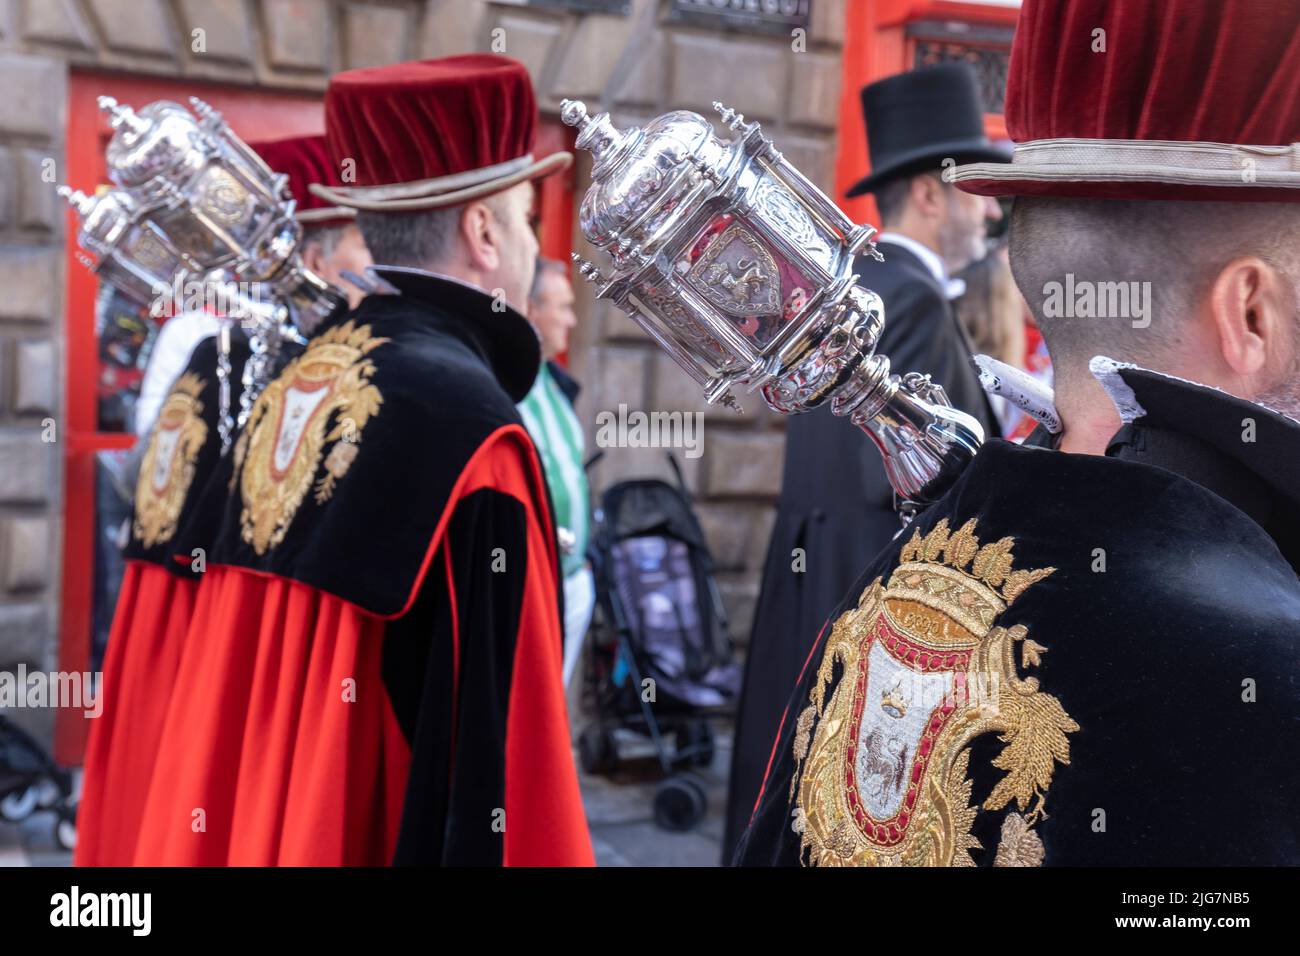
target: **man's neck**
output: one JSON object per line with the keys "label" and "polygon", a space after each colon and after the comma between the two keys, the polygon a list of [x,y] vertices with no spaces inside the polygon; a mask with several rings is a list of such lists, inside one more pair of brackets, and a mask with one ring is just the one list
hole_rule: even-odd
{"label": "man's neck", "polygon": [[1059,445],[1060,451],[1077,454],[1104,455],[1110,442],[1122,423],[1114,404],[1100,384],[1090,376],[1077,387],[1057,390],[1055,405],[1064,425]]}
{"label": "man's neck", "polygon": [[921,261],[922,265],[942,288],[946,299],[955,299],[965,292],[965,281],[952,279],[943,259],[932,245],[916,237],[892,228],[888,228],[878,235],[878,240],[882,242],[893,243],[907,251]]}

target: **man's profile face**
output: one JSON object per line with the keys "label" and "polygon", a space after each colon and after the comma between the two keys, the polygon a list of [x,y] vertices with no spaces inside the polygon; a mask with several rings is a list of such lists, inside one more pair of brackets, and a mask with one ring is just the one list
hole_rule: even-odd
{"label": "man's profile face", "polygon": [[538,279],[538,290],[530,301],[528,317],[537,329],[541,339],[544,357],[549,359],[568,350],[570,335],[578,320],[574,309],[575,298],[570,280],[565,272],[557,269],[545,268]]}
{"label": "man's profile face", "polygon": [[305,264],[325,280],[344,292],[347,297],[349,308],[355,308],[366,294],[342,276],[345,271],[362,277],[373,261],[359,229],[355,223],[350,223],[342,228],[342,232],[329,255],[322,254],[320,245],[308,243]]}
{"label": "man's profile face", "polygon": [[500,193],[490,205],[499,252],[499,262],[492,286],[501,289],[508,304],[522,313],[527,313],[528,292],[532,285],[538,249],[538,243],[530,222],[535,190],[531,182],[523,182]]}
{"label": "man's profile face", "polygon": [[996,201],[989,197],[977,196],[963,191],[946,182],[943,186],[945,197],[945,209],[944,220],[939,229],[940,255],[950,273],[955,273],[984,256],[986,251],[987,221],[1001,219],[1001,211]]}

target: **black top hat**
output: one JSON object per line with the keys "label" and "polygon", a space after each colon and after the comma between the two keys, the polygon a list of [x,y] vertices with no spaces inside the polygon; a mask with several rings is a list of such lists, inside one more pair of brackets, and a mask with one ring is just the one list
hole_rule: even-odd
{"label": "black top hat", "polygon": [[994,146],[984,134],[982,114],[974,74],[965,64],[951,63],[918,69],[891,76],[865,86],[861,93],[872,171],[847,192],[848,198],[870,192],[901,176],[937,168],[946,157],[960,164],[975,162],[1008,162],[1009,153]]}

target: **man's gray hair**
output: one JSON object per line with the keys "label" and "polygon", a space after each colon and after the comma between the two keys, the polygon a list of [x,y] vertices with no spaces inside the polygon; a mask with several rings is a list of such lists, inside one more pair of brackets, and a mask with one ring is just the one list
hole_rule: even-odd
{"label": "man's gray hair", "polygon": [[913,175],[906,175],[886,182],[874,191],[874,198],[882,226],[887,226],[897,222],[903,211],[909,194]]}
{"label": "man's gray hair", "polygon": [[[1164,370],[1186,342],[1185,319],[1192,314],[1226,263],[1245,255],[1255,256],[1278,268],[1300,292],[1300,207],[1289,203],[1134,201],[1036,197],[1017,197],[1011,213],[1009,256],[1014,277],[1040,328],[1052,360],[1059,387],[1087,374],[1088,360],[1098,354]],[[1149,314],[1136,323],[1131,315],[1083,314],[1061,295],[1072,287],[1101,299],[1104,292],[1132,290],[1144,296]]]}
{"label": "man's gray hair", "polygon": [[956,189],[955,185],[944,181],[941,170],[924,169],[919,172],[904,175],[886,182],[873,191],[881,226],[886,229],[901,220],[910,196],[912,183],[920,176],[929,176],[939,181],[950,202]]}
{"label": "man's gray hair", "polygon": [[568,267],[564,262],[538,255],[536,262],[536,266],[532,283],[529,293],[529,302],[537,302],[541,291],[542,281],[546,272],[560,273],[568,278]]}
{"label": "man's gray hair", "polygon": [[375,212],[362,210],[358,212],[357,222],[375,264],[423,268],[446,259],[454,247],[463,206],[408,212]]}
{"label": "man's gray hair", "polygon": [[[455,249],[462,215],[468,203],[445,208],[404,212],[382,212],[358,211],[357,222],[375,264],[424,268],[445,262]],[[479,200],[498,216],[503,193],[497,193]]]}
{"label": "man's gray hair", "polygon": [[303,236],[303,242],[304,246],[313,244],[319,247],[322,257],[327,258],[333,255],[350,223],[344,223],[335,225],[321,226],[305,226]]}

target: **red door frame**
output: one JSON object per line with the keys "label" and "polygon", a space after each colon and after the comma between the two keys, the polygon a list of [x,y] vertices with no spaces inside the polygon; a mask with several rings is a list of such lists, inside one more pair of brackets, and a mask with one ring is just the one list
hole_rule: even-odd
{"label": "red door frame", "polygon": [[[540,241],[541,255],[568,263],[573,249],[573,237],[576,204],[575,187],[576,180],[575,165],[570,165],[567,169],[540,181],[538,208],[540,224]],[[533,153],[536,157],[543,157],[558,151],[575,152],[576,130],[563,124],[558,118],[543,117],[539,124]]]}
{"label": "red door frame", "polygon": [[[845,198],[846,191],[869,170],[869,158],[860,98],[862,87],[876,80],[911,68],[915,45],[906,35],[906,25],[921,20],[942,20],[1014,27],[1020,8],[950,0],[876,0],[846,3],[845,42],[842,52],[841,98],[839,116],[839,139],[833,198],[854,222],[880,224],[872,196]],[[1005,123],[1002,114],[985,114],[985,130],[992,139],[1006,139]]]}
{"label": "red door frame", "polygon": [[[93,603],[95,511],[94,455],[101,450],[131,448],[134,435],[98,432],[96,391],[100,371],[93,316],[99,280],[78,261],[77,218],[69,209],[65,229],[66,319],[66,391],[63,429],[64,507],[59,667],[64,672],[82,672],[88,668]],[[221,112],[239,136],[253,141],[319,133],[323,130],[323,110],[320,96],[74,69],[69,79],[65,183],[90,195],[107,180],[103,153],[112,132],[96,103],[103,94],[137,107],[160,98],[186,103],[189,95],[198,95]],[[542,181],[539,200],[542,253],[566,262],[571,251],[575,201],[573,167],[565,172]],[[88,725],[80,710],[64,709],[56,714],[55,758],[68,766],[81,762]],[[539,124],[536,155],[573,148],[574,130],[548,117]]]}
{"label": "red door frame", "polygon": [[[541,181],[538,193],[539,242],[541,255],[568,265],[574,246],[575,212],[577,201],[576,192],[576,164],[571,164],[568,168]],[[575,152],[576,130],[563,124],[557,117],[543,117],[539,124],[534,149],[534,156],[543,157],[558,151]],[[556,362],[568,367],[568,351],[556,356]]]}

